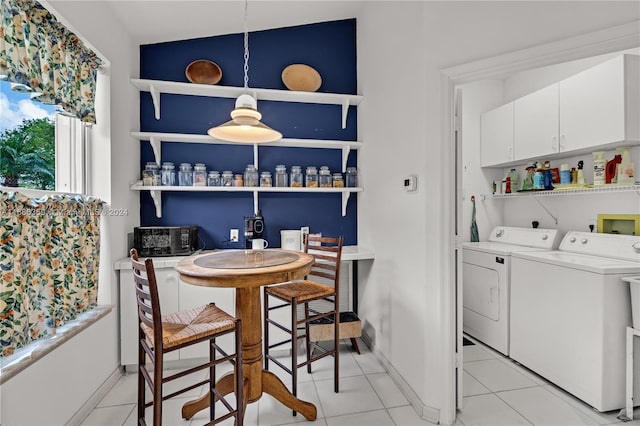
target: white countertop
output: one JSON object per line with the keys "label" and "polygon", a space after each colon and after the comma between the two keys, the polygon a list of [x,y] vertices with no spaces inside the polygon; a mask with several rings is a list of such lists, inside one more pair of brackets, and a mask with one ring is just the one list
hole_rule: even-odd
{"label": "white countertop", "polygon": [[[374,252],[371,250],[357,246],[343,246],[342,257],[342,261],[365,260],[370,260],[374,259]],[[173,256],[171,257],[154,257],[153,261],[155,269],[166,268],[172,268],[176,266],[178,262],[188,256]],[[118,270],[131,269],[131,263],[129,257],[121,259],[114,262],[114,269]]]}

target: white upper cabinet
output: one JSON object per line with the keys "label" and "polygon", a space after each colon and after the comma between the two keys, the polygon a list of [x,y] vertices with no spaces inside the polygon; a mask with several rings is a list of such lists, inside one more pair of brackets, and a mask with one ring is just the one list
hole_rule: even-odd
{"label": "white upper cabinet", "polygon": [[[501,108],[509,108],[510,103],[482,115],[482,167],[508,166],[541,159],[550,160],[602,150],[609,150],[622,146],[640,145],[640,56],[624,54],[616,57],[549,86],[513,101],[513,123],[505,123],[502,130],[492,129],[492,136],[485,136],[484,119],[496,113],[499,117]],[[513,127],[513,157],[509,160],[499,155],[504,149],[504,141],[499,141],[496,135],[509,133]]]}
{"label": "white upper cabinet", "polygon": [[512,102],[481,115],[481,166],[489,166],[506,163],[514,160],[514,104]]}
{"label": "white upper cabinet", "polygon": [[538,157],[559,152],[559,146],[558,142],[559,120],[558,93],[558,85],[554,84],[518,99],[514,102],[515,130],[514,145],[515,159],[526,159]]}
{"label": "white upper cabinet", "polygon": [[640,114],[638,110],[639,84],[639,56],[622,55],[586,70],[559,83],[560,125],[560,139],[561,151],[571,151],[598,146],[604,146],[621,141],[640,141]]}

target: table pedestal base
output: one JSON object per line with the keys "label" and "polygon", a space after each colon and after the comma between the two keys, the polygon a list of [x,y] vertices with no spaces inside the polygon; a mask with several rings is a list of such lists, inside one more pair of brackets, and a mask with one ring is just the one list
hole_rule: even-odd
{"label": "table pedestal base", "polygon": [[[292,395],[281,380],[274,374],[266,370],[262,370],[262,391],[272,396],[282,404],[300,413],[308,420],[312,421],[316,419],[317,415],[317,409],[313,404],[303,401]],[[190,419],[198,412],[209,407],[209,395],[206,394],[197,399],[186,403],[182,406],[182,417],[185,419]],[[235,380],[234,373],[229,373],[216,382],[216,387],[223,396],[234,392]],[[248,381],[245,380],[244,392],[245,398],[244,404],[246,409],[248,393]]]}

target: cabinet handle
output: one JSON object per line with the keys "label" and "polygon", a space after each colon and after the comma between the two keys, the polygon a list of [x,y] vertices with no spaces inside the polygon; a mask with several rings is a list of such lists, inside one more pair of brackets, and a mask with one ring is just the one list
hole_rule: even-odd
{"label": "cabinet handle", "polygon": [[551,149],[556,151],[559,150],[558,143],[558,138],[555,136],[552,137],[552,142]]}
{"label": "cabinet handle", "polygon": [[560,137],[559,149],[557,150],[564,150],[565,146],[564,141],[565,143],[565,135],[563,134],[561,134]]}
{"label": "cabinet handle", "polygon": [[508,148],[508,160],[512,160],[513,158],[513,147],[511,146],[509,147]]}

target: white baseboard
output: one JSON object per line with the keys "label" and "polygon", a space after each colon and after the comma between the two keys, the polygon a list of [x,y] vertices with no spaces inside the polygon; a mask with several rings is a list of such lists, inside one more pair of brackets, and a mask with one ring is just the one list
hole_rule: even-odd
{"label": "white baseboard", "polygon": [[65,426],[72,426],[81,425],[86,418],[117,382],[124,374],[123,368],[117,368],[104,382],[85,402],[79,410],[68,421]]}
{"label": "white baseboard", "polygon": [[403,394],[408,400],[420,418],[431,423],[438,424],[440,417],[440,410],[434,407],[426,406],[415,392],[394,367],[391,363],[381,351],[377,350],[371,339],[363,329],[361,338],[370,349],[374,355],[383,366]]}

